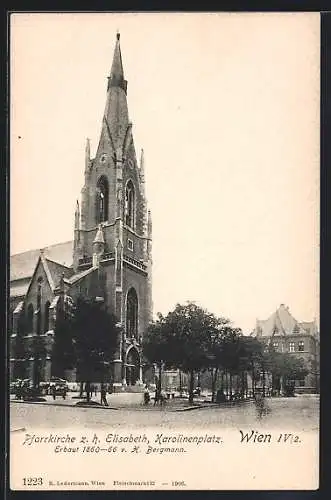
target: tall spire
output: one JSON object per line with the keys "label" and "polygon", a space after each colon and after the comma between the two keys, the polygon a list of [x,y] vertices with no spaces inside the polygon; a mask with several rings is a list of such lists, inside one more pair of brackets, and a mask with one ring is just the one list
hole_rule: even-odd
{"label": "tall spire", "polygon": [[79,230],[80,226],[80,209],[78,200],[76,200],[75,220],[75,230]]}
{"label": "tall spire", "polygon": [[148,220],[147,224],[148,230],[148,238],[151,239],[152,235],[152,219],[151,212],[152,211],[148,210]]}
{"label": "tall spire", "polygon": [[121,87],[126,93],[127,87],[127,82],[124,78],[124,74],[121,54],[120,43],[120,34],[121,33],[117,32],[116,37],[116,41],[111,70],[108,82],[108,87]]}
{"label": "tall spire", "polygon": [[139,169],[140,176],[140,180],[143,184],[145,181],[145,167],[144,150],[142,149],[141,148],[140,166],[140,171]]}
{"label": "tall spire", "polygon": [[89,171],[88,170],[90,166],[90,159],[91,161],[90,154],[90,139],[88,138],[86,138],[85,155],[85,171]]}
{"label": "tall spire", "polygon": [[110,74],[108,78],[107,97],[102,126],[102,130],[96,157],[103,154],[106,148],[113,150],[109,153],[117,155],[119,150],[123,151],[126,136],[129,125],[129,119],[126,93],[127,87],[127,82],[124,78],[124,75],[120,45],[120,35],[117,33],[113,59]]}

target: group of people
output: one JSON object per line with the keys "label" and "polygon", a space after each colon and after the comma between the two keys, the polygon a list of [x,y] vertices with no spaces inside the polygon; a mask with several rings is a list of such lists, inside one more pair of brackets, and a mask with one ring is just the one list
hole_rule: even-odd
{"label": "group of people", "polygon": [[[107,384],[101,383],[100,387],[101,405],[108,406],[109,406],[107,399],[107,393],[111,393],[112,392],[112,388],[111,384]],[[92,398],[93,394],[96,398],[98,394],[99,386],[96,384],[90,384],[88,388],[85,385],[85,390],[86,394],[88,390],[89,399],[90,398]],[[84,390],[84,385],[82,383],[81,387],[80,396],[81,397],[83,398]]]}
{"label": "group of people", "polygon": [[61,385],[51,384],[50,387],[50,392],[53,398],[53,400],[56,400],[56,397],[57,395],[62,396],[63,399],[66,399],[66,396],[68,389],[66,385]]}
{"label": "group of people", "polygon": [[[164,405],[167,398],[167,397],[163,390],[156,387],[154,397],[154,406],[157,404]],[[144,404],[147,405],[149,404],[151,399],[148,385],[146,383],[144,393]]]}
{"label": "group of people", "polygon": [[24,380],[17,380],[15,384],[15,394],[17,399],[23,399],[23,400],[28,396],[31,391],[32,388],[30,379],[26,379]]}

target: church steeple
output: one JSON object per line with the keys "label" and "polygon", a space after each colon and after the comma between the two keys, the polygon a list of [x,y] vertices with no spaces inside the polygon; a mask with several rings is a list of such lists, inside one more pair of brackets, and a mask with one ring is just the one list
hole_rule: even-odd
{"label": "church steeple", "polygon": [[[152,318],[152,226],[151,213],[147,211],[147,201],[145,191],[145,160],[143,150],[139,160],[136,153],[132,128],[129,118],[127,98],[127,84],[124,75],[119,33],[117,33],[111,66],[108,75],[106,102],[98,144],[95,156],[91,151],[89,139],[86,141],[85,156],[85,172],[81,206],[76,208],[75,220],[74,272],[77,273],[77,280],[83,280],[79,286],[95,292],[98,299],[102,297],[106,308],[114,313],[122,329],[121,341],[115,355],[113,381],[134,384],[142,375],[140,347],[140,341]],[[138,370],[132,370],[131,356],[133,356]]]}
{"label": "church steeple", "polygon": [[145,188],[145,162],[143,149],[139,160],[136,155],[132,127],[129,118],[126,88],[120,44],[120,33],[116,34],[112,61],[108,80],[106,102],[99,141],[95,157],[91,156],[90,142],[87,138],[85,152],[85,182],[82,192],[81,214],[80,218],[81,244],[81,261],[84,256],[92,257],[93,253],[93,244],[92,231],[96,231],[99,223],[103,223],[104,242],[107,253],[111,253],[114,245],[120,240],[122,246],[130,251],[130,256],[138,262],[146,257],[146,242],[142,244],[143,239],[148,239],[147,202]]}
{"label": "church steeple", "polygon": [[115,46],[110,74],[108,78],[107,93],[107,98],[103,120],[102,130],[98,149],[97,156],[105,151],[105,149],[111,149],[113,155],[118,155],[119,151],[123,152],[124,144],[130,124],[129,120],[127,100],[127,82],[124,77],[122,59],[120,45],[120,34],[117,33]]}
{"label": "church steeple", "polygon": [[124,74],[121,54],[120,43],[120,33],[118,32],[116,36],[116,43],[113,58],[110,75],[108,79],[108,89],[111,87],[121,87],[126,93],[127,87],[127,82],[124,78]]}

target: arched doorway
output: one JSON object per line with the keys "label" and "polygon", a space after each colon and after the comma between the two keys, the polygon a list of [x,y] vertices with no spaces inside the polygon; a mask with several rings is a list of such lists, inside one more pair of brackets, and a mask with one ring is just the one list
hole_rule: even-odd
{"label": "arched doorway", "polygon": [[126,358],[126,381],[127,385],[135,385],[138,380],[139,380],[140,364],[140,359],[139,354],[136,348],[132,347],[128,352]]}

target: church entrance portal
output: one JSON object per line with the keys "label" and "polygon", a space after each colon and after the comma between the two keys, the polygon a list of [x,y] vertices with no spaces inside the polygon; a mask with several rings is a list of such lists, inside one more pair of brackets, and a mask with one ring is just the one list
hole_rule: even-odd
{"label": "church entrance portal", "polygon": [[140,360],[139,355],[137,351],[133,346],[129,351],[127,355],[126,366],[126,381],[127,385],[135,385],[138,380],[139,380],[140,364]]}

